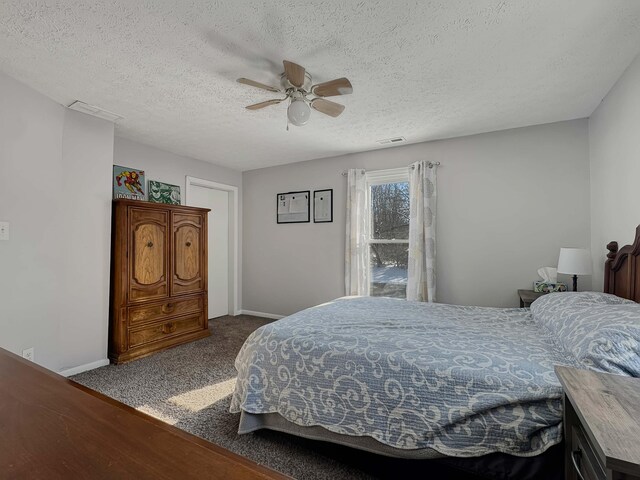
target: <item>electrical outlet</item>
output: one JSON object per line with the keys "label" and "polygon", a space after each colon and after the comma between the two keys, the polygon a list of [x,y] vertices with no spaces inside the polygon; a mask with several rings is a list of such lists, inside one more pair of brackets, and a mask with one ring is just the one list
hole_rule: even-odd
{"label": "electrical outlet", "polygon": [[30,347],[32,348],[24,349],[22,352],[22,357],[26,359],[33,362],[34,360],[34,347]]}
{"label": "electrical outlet", "polygon": [[9,223],[7,222],[0,222],[0,241],[8,241],[9,239]]}

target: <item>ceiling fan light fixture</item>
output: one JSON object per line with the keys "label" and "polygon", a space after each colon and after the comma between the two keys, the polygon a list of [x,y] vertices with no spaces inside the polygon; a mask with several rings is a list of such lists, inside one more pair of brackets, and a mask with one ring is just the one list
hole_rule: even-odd
{"label": "ceiling fan light fixture", "polygon": [[237,82],[271,92],[284,94],[285,98],[273,99],[246,106],[247,110],[260,110],[266,107],[279,104],[284,101],[290,100],[287,112],[288,119],[287,130],[289,130],[289,123],[298,126],[306,125],[313,109],[323,114],[334,118],[340,116],[345,109],[344,105],[323,98],[350,94],[354,91],[350,81],[344,77],[313,85],[312,76],[301,66],[292,62],[283,60],[284,71],[281,75],[281,88],[277,88],[243,77],[238,79]]}
{"label": "ceiling fan light fixture", "polygon": [[300,126],[304,126],[308,121],[310,117],[311,110],[308,104],[302,99],[295,99],[291,101],[291,102],[287,110],[288,119],[293,125]]}

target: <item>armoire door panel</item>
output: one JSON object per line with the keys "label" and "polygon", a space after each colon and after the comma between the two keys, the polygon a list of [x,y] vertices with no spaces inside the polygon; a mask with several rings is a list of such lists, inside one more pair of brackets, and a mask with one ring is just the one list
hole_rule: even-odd
{"label": "armoire door panel", "polygon": [[172,295],[189,293],[201,291],[205,288],[204,259],[204,217],[200,215],[188,214],[173,212],[173,241],[174,257],[173,272],[171,288]]}
{"label": "armoire door panel", "polygon": [[176,278],[182,281],[191,281],[200,275],[200,261],[201,255],[199,254],[200,248],[200,230],[189,225],[185,225],[175,230],[176,254],[175,274]]}
{"label": "armoire door panel", "polygon": [[168,267],[169,245],[168,239],[169,223],[169,212],[130,207],[130,225],[129,266],[130,270],[129,283],[129,301],[136,301],[163,298],[169,296],[168,275]]}
{"label": "armoire door panel", "polygon": [[142,224],[137,226],[133,234],[133,258],[134,258],[132,275],[135,281],[141,285],[153,285],[162,281],[165,273],[164,268],[164,257],[157,252],[162,252],[165,248],[165,232],[163,228],[156,224]]}

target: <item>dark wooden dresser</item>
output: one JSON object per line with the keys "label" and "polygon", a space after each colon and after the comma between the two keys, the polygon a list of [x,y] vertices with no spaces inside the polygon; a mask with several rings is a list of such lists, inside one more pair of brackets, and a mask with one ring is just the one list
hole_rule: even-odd
{"label": "dark wooden dresser", "polygon": [[565,458],[566,480],[640,480],[640,379],[564,367],[556,367],[556,373],[564,389],[564,420],[566,453]]}
{"label": "dark wooden dresser", "polygon": [[111,295],[111,313],[109,347],[109,358],[116,363],[132,360],[166,348],[208,336],[207,292],[207,209],[127,200],[114,200],[113,205]]}
{"label": "dark wooden dresser", "polygon": [[520,308],[529,308],[534,301],[538,298],[546,294],[545,292],[536,292],[532,290],[518,289],[518,294],[520,301]]}
{"label": "dark wooden dresser", "polygon": [[247,480],[252,479],[273,480],[289,478],[218,446],[171,426],[25,360],[0,348],[0,478],[25,480],[122,479],[150,480],[201,479]]}

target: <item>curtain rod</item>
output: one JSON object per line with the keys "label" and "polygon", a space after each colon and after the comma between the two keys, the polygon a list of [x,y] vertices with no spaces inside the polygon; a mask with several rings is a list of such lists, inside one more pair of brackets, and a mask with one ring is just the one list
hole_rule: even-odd
{"label": "curtain rod", "polygon": [[[437,161],[435,162],[428,162],[427,164],[429,168],[433,168],[435,166],[440,166],[441,164],[441,162]],[[346,171],[342,171],[341,174],[343,176],[347,176],[348,172],[348,171],[344,170]],[[414,165],[410,165],[409,168],[413,169],[415,168]]]}

